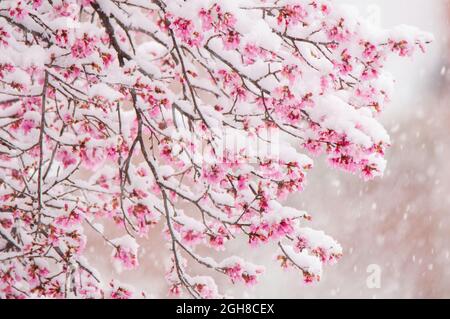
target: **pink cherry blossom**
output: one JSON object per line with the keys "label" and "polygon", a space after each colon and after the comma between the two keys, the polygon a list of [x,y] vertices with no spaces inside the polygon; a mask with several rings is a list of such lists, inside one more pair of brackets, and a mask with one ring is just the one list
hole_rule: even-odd
{"label": "pink cherry blossom", "polygon": [[[229,248],[240,244],[242,256],[247,249],[275,249],[281,268],[296,270],[300,281],[313,284],[322,278],[323,267],[340,259],[343,248],[324,232],[308,228],[312,217],[306,212],[287,206],[287,200],[297,195],[306,187],[307,175],[314,167],[313,155],[323,157],[331,166],[368,180],[382,176],[386,166],[384,156],[391,142],[378,117],[394,94],[386,63],[391,56],[407,57],[424,50],[433,38],[427,33],[403,26],[385,30],[336,1],[303,1],[249,0],[239,4],[222,0],[200,1],[113,1],[73,0],[67,1],[21,0],[2,2],[5,19],[0,27],[0,115],[3,133],[0,143],[0,298],[105,298],[122,299],[149,296],[113,279],[123,271],[144,267],[150,258],[168,258],[157,263],[166,266],[167,292],[176,297],[224,298],[214,278],[222,275],[234,284],[255,285],[264,272],[261,266],[251,264],[239,256],[229,256]],[[107,264],[99,268],[90,248],[100,256],[106,248],[116,272],[105,271]],[[92,245],[101,240],[105,245]]]}
{"label": "pink cherry blossom", "polygon": [[31,131],[32,129],[36,127],[36,125],[34,121],[32,120],[23,120],[21,124],[21,129],[25,135],[28,135]]}
{"label": "pink cherry blossom", "polygon": [[16,4],[9,9],[9,15],[13,18],[17,19],[19,21],[23,20],[28,14],[28,10],[26,8],[26,4],[22,2],[25,2],[26,1],[17,1]]}
{"label": "pink cherry blossom", "polygon": [[94,52],[95,44],[95,39],[85,34],[82,38],[78,38],[73,44],[71,50],[72,56],[75,58],[85,58],[89,56]]}
{"label": "pink cherry blossom", "polygon": [[58,152],[57,151],[56,160],[62,162],[64,168],[68,168],[68,167],[77,163],[77,159],[72,152],[69,152],[69,151],[65,149]]}

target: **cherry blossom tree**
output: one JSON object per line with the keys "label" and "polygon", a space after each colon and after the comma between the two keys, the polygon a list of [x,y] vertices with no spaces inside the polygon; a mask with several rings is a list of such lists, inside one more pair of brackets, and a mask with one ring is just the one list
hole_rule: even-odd
{"label": "cherry blossom tree", "polygon": [[[369,179],[382,175],[385,165],[383,155],[391,141],[377,118],[393,93],[393,79],[383,66],[390,55],[408,57],[431,41],[431,36],[414,28],[402,26],[387,31],[361,16],[354,8],[323,0],[3,0],[0,5],[0,298],[52,297],[57,298],[127,298],[147,295],[117,281],[105,281],[84,255],[87,229],[110,247],[112,261],[118,270],[139,267],[139,247],[156,225],[164,225],[162,236],[170,253],[166,277],[170,294],[204,298],[222,297],[212,277],[205,274],[212,271],[229,278],[232,283],[255,284],[265,268],[235,256],[214,260],[207,254],[214,249],[225,254],[228,241],[248,243],[248,248],[275,243],[277,259],[282,267],[296,269],[306,283],[320,281],[322,265],[336,261],[342,254],[342,247],[328,235],[308,227],[311,215],[283,204],[286,198],[301,191],[314,161],[307,155],[325,157],[332,166]],[[110,238],[104,228],[112,220],[123,235],[118,238]]]}

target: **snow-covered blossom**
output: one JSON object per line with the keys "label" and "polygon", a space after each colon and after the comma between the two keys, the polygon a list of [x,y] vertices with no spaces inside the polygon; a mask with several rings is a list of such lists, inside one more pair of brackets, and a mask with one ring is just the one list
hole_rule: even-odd
{"label": "snow-covered blossom", "polygon": [[124,237],[118,238],[111,241],[114,246],[112,256],[117,271],[120,272],[124,269],[128,269],[127,270],[135,268],[138,266],[138,260],[137,258],[139,245],[136,242],[131,236],[125,235]]}
{"label": "snow-covered blossom", "polygon": [[[263,267],[251,264],[237,256],[216,261],[205,254],[212,250],[226,250],[229,241],[241,241],[249,249],[270,243],[278,244],[278,258],[282,267],[297,269],[307,283],[321,280],[322,265],[335,262],[342,254],[342,248],[330,236],[307,227],[311,215],[283,205],[287,197],[304,189],[307,172],[313,168],[313,160],[303,153],[324,156],[331,166],[356,174],[367,180],[382,175],[386,165],[383,155],[390,144],[389,136],[377,119],[392,95],[394,82],[384,66],[389,56],[409,57],[417,51],[423,51],[431,39],[430,35],[410,27],[382,29],[336,1],[318,0],[289,0],[207,1],[159,0],[140,5],[141,1],[83,0],[47,1],[4,0],[0,2],[0,250],[0,298],[67,297],[104,298],[132,298],[140,295],[127,286],[100,275],[86,258],[85,249],[95,239],[105,240],[117,271],[139,268],[140,244],[147,250],[162,246],[150,241],[152,231],[163,229],[162,240],[169,247],[170,265],[166,275],[169,293],[200,298],[222,298],[213,277],[190,274],[190,264],[196,264],[230,279],[231,283],[254,285],[263,274]],[[104,230],[102,224],[118,227]]]}

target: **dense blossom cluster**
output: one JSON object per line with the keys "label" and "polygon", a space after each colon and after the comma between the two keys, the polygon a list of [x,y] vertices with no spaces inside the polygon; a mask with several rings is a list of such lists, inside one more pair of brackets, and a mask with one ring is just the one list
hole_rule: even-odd
{"label": "dense blossom cluster", "polygon": [[[382,175],[385,164],[383,155],[390,142],[387,134],[376,118],[390,99],[393,81],[383,67],[389,55],[410,56],[432,40],[429,35],[408,26],[385,30],[361,17],[353,8],[324,0],[195,0],[3,0],[0,7],[0,298],[55,297],[125,298],[143,296],[129,287],[101,276],[83,255],[89,240],[101,239],[110,247],[112,261],[119,271],[139,267],[139,250],[153,226],[161,224],[172,257],[166,276],[171,294],[214,299],[221,296],[213,277],[190,274],[189,265],[194,263],[228,277],[232,283],[255,284],[264,269],[235,256],[214,260],[197,252],[199,246],[226,252],[227,241],[244,239],[252,247],[276,242],[281,267],[297,269],[305,282],[319,281],[323,264],[333,262],[342,255],[342,248],[331,237],[306,227],[311,215],[282,204],[288,195],[301,191],[313,162],[305,153],[325,156],[332,166],[370,179]],[[113,221],[124,235],[119,238],[110,238],[107,221]]]}

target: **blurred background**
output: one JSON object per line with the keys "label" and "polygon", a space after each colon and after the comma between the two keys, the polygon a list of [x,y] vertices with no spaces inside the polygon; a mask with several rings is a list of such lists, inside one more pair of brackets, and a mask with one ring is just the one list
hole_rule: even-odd
{"label": "blurred background", "polygon": [[[356,5],[362,13],[380,21],[383,26],[388,27],[400,24],[409,24],[434,33],[436,40],[430,47],[426,55],[418,54],[412,60],[396,58],[390,60],[388,67],[397,79],[396,94],[382,118],[382,122],[391,134],[393,144],[387,155],[388,167],[384,178],[366,183],[353,176],[332,170],[320,159],[316,159],[316,168],[309,173],[307,189],[302,193],[290,198],[288,205],[307,210],[314,217],[311,227],[323,230],[340,242],[344,249],[344,257],[335,265],[325,267],[322,281],[317,285],[305,286],[297,272],[284,272],[274,260],[274,247],[251,250],[235,244],[228,253],[244,254],[249,260],[266,265],[266,273],[260,284],[252,288],[230,285],[227,280],[218,279],[222,292],[238,297],[267,298],[450,298],[450,71],[450,0],[373,0],[369,1],[349,0],[336,0]],[[167,287],[164,280],[164,264],[160,262],[167,249],[162,249],[160,231],[156,230],[144,245],[140,259],[141,267],[136,271],[117,274],[111,269],[109,255],[99,255],[95,245],[91,249],[90,261],[111,276],[145,290],[155,297],[167,297]],[[378,271],[380,281],[376,288],[367,283],[374,268]]]}
{"label": "blurred background", "polygon": [[[436,38],[426,55],[416,55],[412,61],[407,59],[392,59],[388,66],[397,80],[395,97],[383,116],[382,122],[390,133],[393,144],[387,155],[388,167],[384,178],[366,183],[353,176],[330,170],[321,160],[316,160],[316,169],[309,174],[308,184],[304,192],[291,200],[291,205],[302,207],[313,215],[314,228],[324,230],[340,242],[344,249],[344,257],[336,265],[325,268],[322,282],[314,286],[294,286],[295,274],[285,273],[275,268],[269,270],[273,275],[265,277],[264,287],[258,287],[253,295],[258,297],[319,298],[450,298],[450,85],[450,24],[450,0],[387,0],[357,1],[341,0],[341,2],[352,3],[387,27],[400,24],[410,24],[433,33]],[[374,269],[380,270],[379,288],[366,284]]]}

